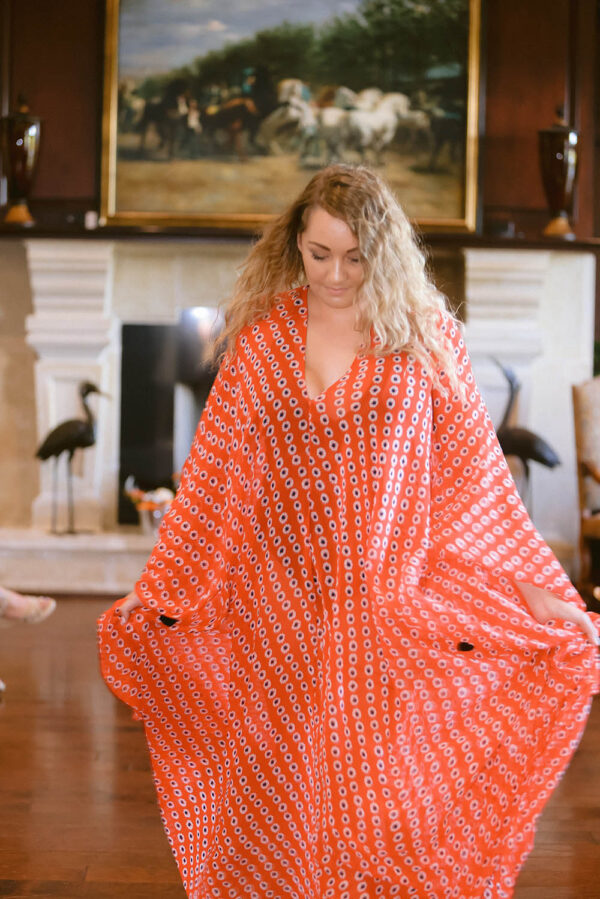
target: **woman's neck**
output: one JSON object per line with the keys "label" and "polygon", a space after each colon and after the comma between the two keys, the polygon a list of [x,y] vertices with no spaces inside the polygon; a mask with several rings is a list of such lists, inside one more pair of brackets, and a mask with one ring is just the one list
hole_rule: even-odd
{"label": "woman's neck", "polygon": [[360,349],[365,343],[364,337],[357,327],[355,306],[341,307],[332,307],[320,301],[312,295],[309,287],[307,294],[307,303],[308,317],[312,330],[313,326],[320,331],[324,329],[329,329],[331,334],[346,341],[351,340],[356,350]]}

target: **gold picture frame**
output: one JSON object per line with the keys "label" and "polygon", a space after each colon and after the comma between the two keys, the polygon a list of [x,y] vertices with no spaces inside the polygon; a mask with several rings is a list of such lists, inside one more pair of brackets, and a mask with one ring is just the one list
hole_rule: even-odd
{"label": "gold picture frame", "polygon": [[[398,0],[376,5],[364,0],[346,3],[344,15],[334,16],[335,4],[282,0],[276,7],[259,1],[224,4],[208,0],[200,6],[196,0],[107,0],[100,222],[104,225],[153,229],[192,228],[230,232],[255,232],[291,201],[316,169],[334,160],[377,165],[397,193],[410,218],[424,231],[472,232],[477,230],[480,128],[480,47],[482,0],[432,0],[427,5]],[[418,40],[418,16],[438,17],[427,22],[424,41]],[[377,9],[392,17],[387,24],[376,20]],[[361,46],[367,63],[362,67],[356,62]],[[398,22],[412,24],[405,36]]]}

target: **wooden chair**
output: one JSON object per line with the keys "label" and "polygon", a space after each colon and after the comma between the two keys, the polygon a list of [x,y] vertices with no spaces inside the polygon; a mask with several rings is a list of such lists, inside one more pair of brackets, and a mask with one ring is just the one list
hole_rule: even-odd
{"label": "wooden chair", "polygon": [[600,594],[600,375],[590,380],[572,387],[580,520],[579,549],[579,569],[578,590],[587,596]]}

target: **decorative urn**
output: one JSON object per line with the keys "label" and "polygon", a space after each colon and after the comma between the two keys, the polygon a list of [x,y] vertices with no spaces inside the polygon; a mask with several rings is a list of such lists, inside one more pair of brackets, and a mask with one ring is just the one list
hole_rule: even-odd
{"label": "decorative urn", "polygon": [[8,209],[4,219],[6,223],[30,226],[35,223],[28,207],[28,200],[39,151],[41,128],[41,119],[30,114],[28,105],[23,98],[19,97],[17,111],[0,118],[0,132],[2,151],[3,171],[7,178],[8,196]]}
{"label": "decorative urn", "polygon": [[559,110],[556,122],[552,127],[538,131],[540,165],[542,180],[551,215],[551,219],[543,231],[544,236],[569,240],[576,239],[570,223],[569,215],[572,210],[573,192],[577,173],[578,155],[578,133],[567,125]]}

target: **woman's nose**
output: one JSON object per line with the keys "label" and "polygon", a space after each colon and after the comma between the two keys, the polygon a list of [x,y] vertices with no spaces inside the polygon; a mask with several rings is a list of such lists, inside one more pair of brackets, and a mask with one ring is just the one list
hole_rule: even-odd
{"label": "woman's nose", "polygon": [[343,278],[343,271],[344,265],[343,260],[334,258],[332,261],[332,270],[331,275],[334,281],[341,281]]}

